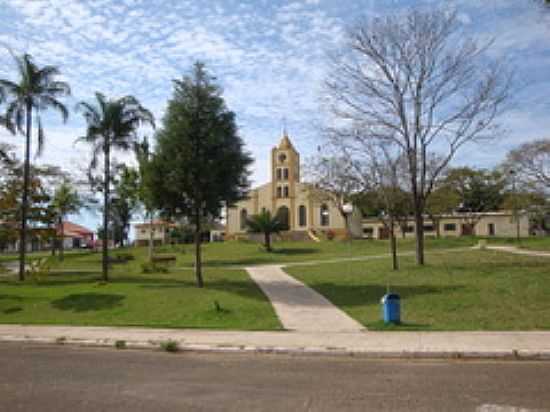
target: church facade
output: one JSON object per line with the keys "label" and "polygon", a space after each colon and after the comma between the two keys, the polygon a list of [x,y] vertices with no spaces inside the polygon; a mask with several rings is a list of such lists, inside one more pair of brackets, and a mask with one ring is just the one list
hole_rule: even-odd
{"label": "church facade", "polygon": [[280,143],[271,150],[271,181],[253,189],[249,192],[248,197],[227,210],[226,238],[244,238],[248,236],[246,222],[249,217],[260,213],[264,210],[270,211],[272,215],[277,216],[280,222],[288,228],[282,235],[283,238],[296,239],[305,239],[332,233],[336,237],[342,237],[347,234],[346,221],[334,203],[314,195],[310,185],[301,182],[300,169],[300,156],[285,132]]}

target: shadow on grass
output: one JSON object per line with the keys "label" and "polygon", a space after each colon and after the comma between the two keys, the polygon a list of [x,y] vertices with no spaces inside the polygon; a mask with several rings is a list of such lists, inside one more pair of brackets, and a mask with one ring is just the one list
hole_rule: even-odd
{"label": "shadow on grass", "polygon": [[51,304],[54,308],[65,311],[81,312],[94,311],[105,309],[111,309],[122,305],[122,302],[125,298],[125,296],[117,294],[84,293],[83,293],[81,294],[72,294],[60,299],[52,301]]}
{"label": "shadow on grass", "polygon": [[266,299],[258,287],[254,283],[253,281],[239,280],[218,280],[210,281],[205,278],[205,285],[203,289],[199,289],[194,280],[183,280],[175,282],[159,282],[141,285],[142,288],[149,289],[179,289],[195,289],[199,293],[202,291],[207,292],[212,290],[234,294],[249,299],[254,299],[260,301],[265,301]]}
{"label": "shadow on grass", "polygon": [[11,314],[19,312],[23,310],[21,307],[10,307],[12,308],[8,308],[2,311],[3,314]]}

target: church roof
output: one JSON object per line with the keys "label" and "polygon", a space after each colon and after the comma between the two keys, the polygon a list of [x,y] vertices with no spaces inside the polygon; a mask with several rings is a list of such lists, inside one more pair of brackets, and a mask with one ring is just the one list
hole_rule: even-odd
{"label": "church roof", "polygon": [[291,142],[288,135],[285,131],[281,140],[279,143],[278,148],[279,149],[281,150],[290,149],[295,151],[294,147]]}

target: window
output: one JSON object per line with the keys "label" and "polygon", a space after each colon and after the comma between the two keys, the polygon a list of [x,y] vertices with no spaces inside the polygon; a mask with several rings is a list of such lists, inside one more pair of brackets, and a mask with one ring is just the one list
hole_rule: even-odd
{"label": "window", "polygon": [[407,225],[405,228],[405,233],[413,233],[414,231],[414,226],[412,225]]}
{"label": "window", "polygon": [[495,227],[494,223],[489,223],[488,226],[488,235],[491,236],[495,236]]}
{"label": "window", "polygon": [[281,198],[282,196],[282,189],[279,185],[277,188],[277,198]]}
{"label": "window", "polygon": [[427,232],[433,232],[434,230],[434,225],[432,224],[427,224],[423,226],[424,231]]}
{"label": "window", "polygon": [[262,207],[261,212],[262,210],[262,214],[265,214],[266,212],[266,208],[264,207]]}
{"label": "window", "polygon": [[286,154],[282,153],[278,156],[278,158],[280,163],[284,163],[286,159]]}
{"label": "window", "polygon": [[448,224],[444,224],[444,231],[456,231],[456,224],[452,223],[446,223]]}
{"label": "window", "polygon": [[289,176],[289,172],[288,168],[284,168],[283,171],[283,176],[284,180],[288,180]]}
{"label": "window", "polygon": [[282,176],[282,172],[280,168],[277,168],[276,171],[276,176],[277,180],[281,180]]}
{"label": "window", "polygon": [[303,227],[307,225],[307,211],[305,206],[304,205],[300,205],[299,208],[299,226],[302,227]]}
{"label": "window", "polygon": [[245,230],[247,226],[247,211],[246,209],[242,209],[240,213],[240,228],[241,230]]}
{"label": "window", "polygon": [[284,186],[283,191],[283,196],[284,198],[288,198],[289,196],[289,190],[288,186]]}
{"label": "window", "polygon": [[374,228],[372,227],[367,227],[363,228],[363,233],[364,237],[372,237],[374,233]]}
{"label": "window", "polygon": [[329,215],[329,210],[327,205],[326,204],[322,204],[320,208],[320,222],[321,226],[329,226],[330,222]]}

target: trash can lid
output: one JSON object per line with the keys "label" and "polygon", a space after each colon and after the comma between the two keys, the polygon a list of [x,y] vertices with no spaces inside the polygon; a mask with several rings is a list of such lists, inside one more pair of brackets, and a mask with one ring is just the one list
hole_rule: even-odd
{"label": "trash can lid", "polygon": [[394,293],[388,293],[382,297],[382,303],[383,303],[388,300],[400,300],[400,296],[398,294]]}

